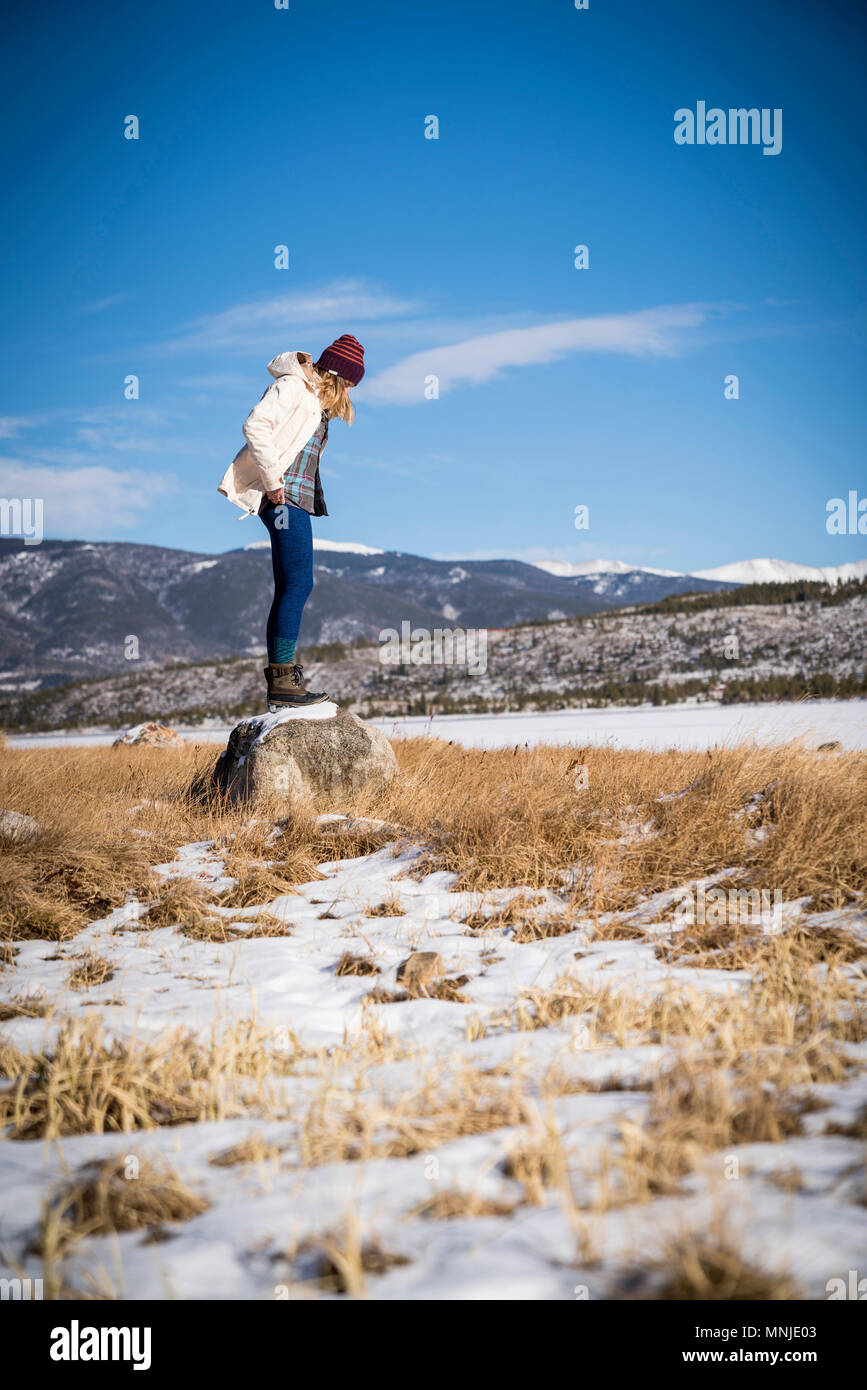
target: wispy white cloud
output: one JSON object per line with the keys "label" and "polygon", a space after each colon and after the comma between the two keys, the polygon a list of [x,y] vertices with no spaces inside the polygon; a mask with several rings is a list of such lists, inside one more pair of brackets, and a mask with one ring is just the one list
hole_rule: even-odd
{"label": "wispy white cloud", "polygon": [[260,350],[267,344],[276,344],[274,351],[305,345],[292,341],[293,335],[312,332],[316,329],[359,332],[362,324],[419,313],[421,306],[416,302],[399,298],[363,281],[344,281],[307,292],[297,291],[246,301],[217,313],[195,320],[152,350],[162,355],[184,354],[193,351],[246,352]]}
{"label": "wispy white cloud", "polygon": [[45,532],[53,536],[86,538],[93,535],[104,535],[107,529],[132,527],[143,513],[178,488],[178,481],[172,474],[131,469],[117,470],[102,466],[74,468],[45,466],[14,458],[0,458],[0,497],[43,498]]}
{"label": "wispy white cloud", "polygon": [[[153,409],[136,401],[127,404],[76,410],[69,415],[73,425],[72,436],[76,444],[90,451],[91,462],[104,462],[113,454],[147,454],[201,456],[201,442],[183,428],[187,420],[182,412]],[[28,457],[41,458],[40,451],[27,448]]]}
{"label": "wispy white cloud", "polygon": [[31,428],[36,422],[34,418],[5,416],[0,418],[0,438],[11,438],[16,437],[21,433],[22,429]]}
{"label": "wispy white cloud", "polygon": [[411,404],[424,401],[426,378],[436,376],[440,395],[461,385],[477,385],[492,380],[509,368],[547,363],[578,352],[611,352],[632,355],[672,355],[681,348],[683,332],[701,326],[710,315],[709,305],[690,304],[677,306],[666,306],[629,313],[557,321],[473,336],[446,346],[439,346],[409,355],[363,384],[364,398],[372,402]]}
{"label": "wispy white cloud", "polygon": [[80,305],[78,312],[86,314],[97,314],[126,302],[132,297],[131,292],[120,292]]}

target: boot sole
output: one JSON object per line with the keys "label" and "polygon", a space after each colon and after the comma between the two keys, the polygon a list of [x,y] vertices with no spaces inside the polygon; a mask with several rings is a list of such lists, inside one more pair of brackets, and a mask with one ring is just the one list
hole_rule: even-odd
{"label": "boot sole", "polygon": [[301,701],[287,700],[276,701],[270,697],[267,702],[269,712],[276,713],[282,712],[288,709],[304,709],[325,702],[330,698],[326,692],[314,698]]}

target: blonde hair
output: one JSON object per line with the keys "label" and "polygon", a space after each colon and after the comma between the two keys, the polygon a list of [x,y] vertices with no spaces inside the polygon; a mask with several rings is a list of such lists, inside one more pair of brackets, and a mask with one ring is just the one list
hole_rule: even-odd
{"label": "blonde hair", "polygon": [[330,418],[339,418],[351,425],[354,418],[354,408],[349,396],[350,384],[343,378],[329,371],[322,369],[311,363],[308,370],[312,385],[316,391],[323,411],[327,411]]}

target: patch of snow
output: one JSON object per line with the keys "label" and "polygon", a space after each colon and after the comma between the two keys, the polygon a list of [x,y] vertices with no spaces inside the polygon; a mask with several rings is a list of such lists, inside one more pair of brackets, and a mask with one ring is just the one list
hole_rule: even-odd
{"label": "patch of snow", "polygon": [[317,704],[300,708],[264,714],[246,722],[258,727],[258,734],[251,745],[251,749],[257,745],[275,728],[282,724],[301,719],[317,721],[334,718],[338,712],[338,707],[333,701],[327,700]]}

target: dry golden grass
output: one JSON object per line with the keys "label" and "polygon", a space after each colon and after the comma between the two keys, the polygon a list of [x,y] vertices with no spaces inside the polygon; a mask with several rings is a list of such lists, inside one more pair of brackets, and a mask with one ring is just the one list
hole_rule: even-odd
{"label": "dry golden grass", "polygon": [[78,961],[67,977],[68,988],[83,991],[102,985],[112,979],[115,973],[113,965],[106,959],[91,949],[75,959]]}
{"label": "dry golden grass", "polygon": [[561,1162],[562,1154],[559,1144],[544,1139],[526,1141],[515,1145],[510,1151],[503,1163],[503,1172],[505,1176],[519,1182],[523,1188],[523,1201],[530,1205],[542,1205],[545,1200],[545,1190],[562,1182],[563,1171]]}
{"label": "dry golden grass", "polygon": [[253,1107],[267,1109],[271,1102],[265,1082],[291,1066],[291,1060],[274,1054],[256,1025],[243,1021],[226,1030],[207,1047],[199,1046],[191,1035],[179,1031],[156,1040],[106,1041],[99,1019],[64,1021],[53,1044],[40,1053],[21,1054],[12,1049],[2,1063],[17,1084],[0,1093],[0,1125],[8,1124],[10,1139],[55,1138],[66,1135],[135,1130],[236,1116]]}
{"label": "dry golden grass", "polygon": [[792,926],[779,939],[741,926],[703,926],[689,928],[657,946],[656,954],[669,963],[681,963],[685,960],[699,967],[729,970],[744,970],[768,963],[778,965],[781,952],[797,955],[798,969],[824,963],[838,966],[867,960],[867,944],[855,935],[830,926]]}
{"label": "dry golden grass", "polygon": [[380,1276],[389,1270],[410,1263],[405,1256],[385,1250],[376,1239],[362,1240],[356,1220],[348,1220],[341,1228],[317,1241],[305,1241],[292,1252],[290,1258],[313,1271],[305,1282],[313,1282],[323,1291],[363,1299],[367,1293],[367,1275]]}
{"label": "dry golden grass", "polygon": [[[473,932],[480,931],[500,930],[513,926],[520,927],[526,923],[528,910],[538,906],[537,897],[528,893],[519,893],[510,899],[505,905],[493,908],[488,912],[481,906],[463,918],[464,925]],[[431,861],[426,861],[424,866],[425,872],[430,872],[436,865]]]}
{"label": "dry golden grass", "polygon": [[404,915],[405,909],[398,895],[392,894],[389,898],[377,905],[369,906],[365,909],[365,915],[372,918],[383,917],[394,917]]}
{"label": "dry golden grass", "polygon": [[504,1217],[512,1214],[517,1206],[514,1202],[484,1198],[476,1194],[452,1189],[446,1189],[437,1192],[414,1210],[413,1215],[432,1220],[450,1220],[485,1217]]}
{"label": "dry golden grass", "polygon": [[[630,907],[651,893],[738,865],[745,887],[780,889],[786,899],[808,895],[818,908],[861,902],[867,878],[867,755],[846,753],[832,759],[795,747],[718,749],[711,753],[581,750],[590,785],[578,793],[569,770],[575,749],[468,750],[429,740],[407,740],[395,744],[403,776],[379,796],[361,794],[342,809],[357,817],[378,816],[403,827],[408,838],[431,847],[418,873],[441,867],[458,873],[460,887],[483,891],[516,884],[528,891],[549,888],[568,898],[572,914],[589,916]],[[121,904],[130,890],[149,901],[166,893],[154,890],[148,867],[172,858],[178,843],[210,839],[229,850],[229,864],[239,866],[242,883],[220,901],[225,905],[259,903],[320,876],[317,863],[372,851],[394,840],[393,830],[328,831],[311,819],[314,803],[287,818],[283,807],[258,807],[255,816],[197,788],[213,762],[213,749],[127,749],[7,750],[0,768],[0,804],[33,816],[47,828],[42,838],[9,849],[0,867],[4,889],[0,937],[67,939],[88,921]],[[467,923],[473,930],[526,925],[530,895],[492,916],[478,913]],[[582,865],[578,886],[565,889],[564,870]],[[647,823],[653,833],[629,836],[628,827]],[[759,824],[770,832],[761,841],[752,834]],[[273,815],[284,817],[275,837]]]}
{"label": "dry golden grass", "polygon": [[739,1051],[770,1046],[795,1047],[807,1041],[816,1046],[861,1042],[867,1038],[867,1000],[864,970],[828,958],[825,945],[810,932],[795,932],[761,938],[742,966],[752,972],[748,991],[724,996],[693,991],[687,986],[676,985],[653,997],[611,987],[595,979],[589,983],[577,976],[565,976],[551,989],[525,989],[514,1008],[502,1016],[501,1025],[524,1030],[555,1026],[568,1016],[579,1015],[588,1031],[588,1046],[691,1039],[697,1042],[717,1038]]}
{"label": "dry golden grass", "polygon": [[[191,879],[179,876],[167,879],[154,875],[148,882],[148,896],[159,895],[156,901],[149,906],[146,916],[139,925],[146,930],[169,927],[193,928],[212,920],[214,915],[212,910],[213,896],[205,886]],[[128,923],[118,930],[129,930]]]}
{"label": "dry golden grass", "polygon": [[745,1261],[733,1244],[713,1237],[685,1236],[669,1242],[654,1270],[642,1270],[638,1276],[640,1284],[649,1284],[657,1270],[661,1280],[647,1292],[636,1296],[657,1301],[785,1301],[802,1299],[804,1294],[789,1276],[761,1270]]}
{"label": "dry golden grass", "polygon": [[[150,781],[160,783],[160,794],[179,808],[191,767],[187,753],[166,754],[157,762],[143,751],[73,749],[66,751],[8,750],[0,767],[0,804],[32,814],[46,829],[36,841],[7,847],[0,862],[1,893],[0,934],[8,938],[66,940],[91,921],[123,903],[129,891],[145,891],[151,864],[173,855],[178,840],[172,832],[186,821],[178,812],[173,825],[146,837],[132,836],[135,818],[128,814]],[[166,820],[166,809],[153,813]]]}
{"label": "dry golden grass", "polygon": [[[609,749],[582,749],[581,758],[589,769],[589,787],[577,793],[567,769],[576,755],[571,749],[469,750],[418,740],[396,745],[404,776],[385,811],[415,836],[433,843],[435,852],[423,867],[456,871],[461,888],[482,890],[514,884],[563,890],[563,868],[578,862],[594,870],[571,895],[575,909],[590,914],[625,908],[646,895],[735,865],[747,867],[749,887],[780,888],[786,898],[811,895],[818,907],[834,907],[858,900],[867,882],[867,851],[860,829],[867,817],[867,756],[851,753],[833,761],[797,747],[719,749],[709,753],[616,752]],[[654,833],[624,839],[624,827],[649,822]],[[772,830],[762,841],[749,834],[760,822]],[[766,790],[758,812],[748,808],[752,797]],[[666,802],[657,798],[686,793]]]}
{"label": "dry golden grass", "polygon": [[310,1166],[343,1161],[362,1161],[376,1157],[404,1157],[427,1151],[465,1135],[478,1134],[524,1122],[526,1102],[518,1083],[505,1084],[458,1061],[451,1067],[429,1065],[421,1066],[417,1078],[388,1103],[348,1093],[325,1083],[306,1113],[300,1131],[300,1162]]}
{"label": "dry golden grass", "polygon": [[86,1237],[161,1226],[165,1223],[186,1221],[206,1210],[209,1203],[188,1188],[164,1159],[124,1155],[87,1164],[49,1200],[44,1209],[39,1249],[60,1256],[73,1244]]}
{"label": "dry golden grass", "polygon": [[[201,884],[159,878],[152,873],[152,866],[172,859],[179,844],[199,839],[227,845],[239,863],[247,855],[262,854],[279,861],[269,870],[243,860],[240,884],[221,899],[223,906],[243,906],[268,901],[301,882],[320,877],[311,849],[315,835],[307,819],[285,824],[282,836],[273,841],[273,819],[250,821],[249,813],[213,795],[204,799],[196,792],[196,778],[213,764],[213,751],[191,747],[180,749],[88,749],[7,751],[0,767],[0,805],[33,815],[46,829],[37,841],[5,847],[0,863],[0,938],[66,940],[87,924],[123,903],[131,893],[155,905],[146,925],[173,925],[207,915],[206,890]],[[285,815],[285,809],[275,806],[272,813]]]}
{"label": "dry golden grass", "polygon": [[[136,923],[126,923],[116,929],[117,933],[128,931],[146,931],[154,928],[175,927],[192,940],[221,943],[257,936],[291,936],[293,925],[263,910],[255,919],[244,918],[244,926],[236,926],[231,918],[218,914],[214,909],[215,898],[208,888],[194,880],[178,876],[167,880],[154,877],[149,891],[160,893],[160,898],[149,907],[146,915]],[[225,897],[220,897],[220,907],[227,905]],[[245,902],[237,906],[243,907],[249,905]]]}
{"label": "dry golden grass", "polygon": [[738,1083],[711,1061],[691,1059],[681,1060],[659,1077],[652,1088],[650,1108],[645,1124],[621,1120],[619,1148],[606,1152],[599,1175],[600,1186],[594,1205],[603,1210],[680,1192],[682,1179],[706,1156],[742,1143],[765,1142],[779,1143],[802,1132],[801,1114],[809,1103],[783,1090],[771,1090],[754,1078]]}
{"label": "dry golden grass", "polygon": [[356,955],[349,952],[343,952],[336,966],[336,975],[341,976],[353,975],[355,976],[380,974],[380,968],[372,958]]}
{"label": "dry golden grass", "polygon": [[[396,841],[395,831],[385,829],[371,829],[366,827],[363,823],[358,826],[347,829],[338,829],[320,825],[307,831],[309,850],[317,863],[357,857],[374,853]],[[359,800],[359,807],[365,807],[367,803],[363,795]]]}
{"label": "dry golden grass", "polygon": [[[377,987],[367,993],[362,1002],[373,1005],[405,1002],[412,999],[425,998],[455,1003],[467,1003],[471,1002],[461,991],[462,986],[470,982],[470,976],[462,975],[457,977],[442,977],[423,985],[415,984],[395,990]],[[360,970],[353,972],[344,971],[343,973],[378,973],[378,969],[374,972]],[[353,960],[362,959],[354,956]]]}
{"label": "dry golden grass", "polygon": [[371,1005],[382,1005],[391,1003],[404,1002],[410,998],[409,994],[401,990],[396,991],[377,986],[366,994],[361,1002]]}
{"label": "dry golden grass", "polygon": [[214,1166],[229,1167],[276,1162],[280,1158],[281,1148],[268,1142],[259,1131],[255,1131],[237,1144],[210,1156],[209,1163]]}
{"label": "dry golden grass", "polygon": [[429,984],[418,992],[420,996],[442,1000],[446,1002],[465,1003],[470,1002],[466,995],[461,993],[462,986],[470,983],[470,977],[465,975],[454,977],[443,977]]}
{"label": "dry golden grass", "polygon": [[233,923],[231,919],[215,916],[193,924],[187,924],[181,928],[183,934],[194,940],[218,943],[235,942],[256,938],[288,937],[292,935],[295,924],[283,920],[267,912],[262,912],[255,919],[243,918],[243,925]]}
{"label": "dry golden grass", "polygon": [[8,1002],[0,1003],[0,1022],[22,1017],[31,1018],[42,1018],[50,1015],[54,1009],[39,992],[16,997]]}
{"label": "dry golden grass", "polygon": [[308,873],[301,879],[288,878],[278,869],[255,864],[230,862],[226,869],[227,874],[238,879],[236,885],[219,896],[220,906],[232,908],[242,908],[270,902],[280,896],[295,893],[297,882],[321,877],[312,864],[312,873]]}
{"label": "dry golden grass", "polygon": [[568,916],[553,916],[539,919],[529,918],[518,924],[511,938],[515,942],[520,944],[553,938],[568,934],[576,930],[577,925],[575,921]]}
{"label": "dry golden grass", "polygon": [[[27,1065],[27,1059],[22,1052],[0,1036],[0,1077],[5,1079],[18,1077],[22,1075]],[[0,1109],[0,1116],[4,1113]]]}

